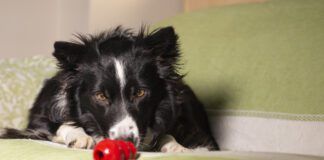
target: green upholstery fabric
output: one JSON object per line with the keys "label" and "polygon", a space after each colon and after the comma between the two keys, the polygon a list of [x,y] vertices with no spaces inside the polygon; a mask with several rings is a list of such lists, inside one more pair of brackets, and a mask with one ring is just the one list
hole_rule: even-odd
{"label": "green upholstery fabric", "polygon": [[[192,13],[187,13],[165,21],[154,27],[173,25],[179,34],[185,66],[182,71],[188,74],[185,79],[193,88],[209,109],[273,112],[300,114],[324,114],[324,24],[324,1],[316,0],[274,0],[263,3],[229,6],[204,10]],[[316,118],[323,120],[322,116]]]}
{"label": "green upholstery fabric", "polygon": [[[42,142],[30,140],[0,140],[0,159],[11,160],[92,160],[92,151],[90,150],[70,149],[64,148],[60,146],[49,144]],[[267,160],[271,159],[282,160],[322,160],[324,157],[310,156],[306,156],[290,154],[266,153],[240,152],[229,152],[226,151],[222,152],[208,152],[186,153],[179,154],[173,153],[152,153],[142,152],[139,160],[211,160],[209,159],[218,160]]]}
{"label": "green upholstery fabric", "polygon": [[28,110],[32,105],[36,96],[42,85],[44,80],[54,74],[56,70],[56,67],[53,58],[49,58],[37,56],[34,57],[18,59],[4,59],[0,60],[0,124],[0,128],[6,127],[23,128],[25,125],[28,114]]}
{"label": "green upholstery fabric", "polygon": [[[5,157],[4,160],[92,160],[92,151],[90,150],[70,149],[64,148],[57,146],[53,146],[30,140],[0,140],[0,157]],[[196,154],[198,155],[169,155],[171,156],[158,155],[152,156],[152,154],[147,154],[143,153],[139,160],[197,160],[206,160],[211,159],[211,156],[202,155]],[[212,159],[219,160],[239,160],[236,158],[227,158],[220,156],[213,156]]]}

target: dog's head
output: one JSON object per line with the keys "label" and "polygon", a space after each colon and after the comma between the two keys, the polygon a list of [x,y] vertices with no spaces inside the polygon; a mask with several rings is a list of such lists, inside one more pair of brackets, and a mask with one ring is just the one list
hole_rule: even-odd
{"label": "dog's head", "polygon": [[133,141],[138,145],[140,140],[146,133],[147,129],[155,123],[155,112],[157,107],[169,93],[168,84],[181,79],[181,77],[176,70],[177,60],[179,56],[177,41],[177,36],[172,27],[168,27],[156,30],[150,33],[146,33],[145,29],[136,34],[118,27],[114,30],[109,32],[105,32],[96,36],[79,36],[81,42],[56,42],[54,46],[55,50],[53,54],[58,60],[58,64],[64,74],[68,74],[68,96],[71,104],[70,109],[76,118],[85,123],[92,124],[86,132],[97,132],[101,136],[113,139],[124,139]]}

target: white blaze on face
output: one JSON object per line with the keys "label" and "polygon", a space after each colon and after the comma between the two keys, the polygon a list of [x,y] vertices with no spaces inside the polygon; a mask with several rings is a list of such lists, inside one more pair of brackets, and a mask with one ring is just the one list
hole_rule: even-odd
{"label": "white blaze on face", "polygon": [[[123,119],[122,119],[116,123],[108,130],[109,138],[114,139],[131,139],[135,140],[135,145],[139,146],[139,131],[135,121],[134,120],[129,114],[126,114]],[[116,78],[119,82],[120,86],[121,100],[121,106],[119,107],[126,107],[124,102],[124,98],[122,95],[124,89],[126,84],[125,66],[122,60],[114,59],[114,63],[116,74]]]}
{"label": "white blaze on face", "polygon": [[122,61],[115,59],[114,62],[115,63],[116,77],[119,80],[120,86],[121,91],[125,86],[126,82],[125,75],[125,67],[123,63],[122,62]]}

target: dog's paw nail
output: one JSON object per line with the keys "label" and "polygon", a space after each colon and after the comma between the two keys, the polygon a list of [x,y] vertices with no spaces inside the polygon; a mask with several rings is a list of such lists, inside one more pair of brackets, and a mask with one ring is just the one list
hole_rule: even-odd
{"label": "dog's paw nail", "polygon": [[69,147],[72,148],[85,149],[89,149],[93,148],[93,147],[95,144],[95,142],[92,137],[88,136],[80,136],[82,137],[78,137],[74,140],[69,143],[68,144]]}
{"label": "dog's paw nail", "polygon": [[72,140],[74,141],[70,141],[67,145],[68,147],[73,148],[74,144],[75,146],[76,140]]}
{"label": "dog's paw nail", "polygon": [[170,143],[163,146],[160,151],[166,153],[172,152],[173,153],[179,153],[188,152],[192,152],[192,149],[186,148],[181,145],[177,143],[173,143],[175,142],[171,143]]}

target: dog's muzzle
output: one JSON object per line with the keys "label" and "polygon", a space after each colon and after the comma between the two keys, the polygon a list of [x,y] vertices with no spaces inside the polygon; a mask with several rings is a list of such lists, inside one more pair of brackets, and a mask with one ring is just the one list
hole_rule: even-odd
{"label": "dog's muzzle", "polygon": [[137,148],[139,145],[139,143],[140,141],[138,128],[134,120],[130,116],[126,116],[125,118],[118,122],[113,126],[109,129],[108,134],[110,139],[117,140],[123,140],[132,142]]}

